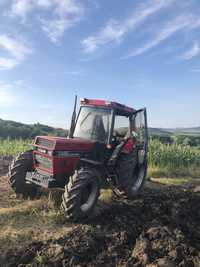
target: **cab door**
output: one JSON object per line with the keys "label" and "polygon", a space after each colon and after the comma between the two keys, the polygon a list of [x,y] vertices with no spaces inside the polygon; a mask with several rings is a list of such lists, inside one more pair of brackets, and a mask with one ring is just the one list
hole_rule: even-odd
{"label": "cab door", "polygon": [[138,157],[138,163],[139,165],[143,165],[143,164],[147,165],[147,161],[148,143],[148,132],[147,119],[147,115],[146,108],[142,108],[144,109],[137,110],[134,114],[133,116],[132,127],[132,133],[136,140],[136,146]]}

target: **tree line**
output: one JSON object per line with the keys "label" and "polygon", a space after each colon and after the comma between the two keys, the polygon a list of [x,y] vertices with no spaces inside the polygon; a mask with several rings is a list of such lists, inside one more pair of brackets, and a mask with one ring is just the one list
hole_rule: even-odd
{"label": "tree line", "polygon": [[[51,135],[63,137],[67,136],[67,130],[62,129],[60,128],[56,128],[38,123],[30,125],[29,124],[25,124],[13,121],[5,120],[0,119],[0,139],[10,138],[13,139],[31,139],[39,135]],[[173,134],[173,132],[170,136],[169,134],[163,135],[165,134],[160,135],[158,130],[156,134],[155,135],[155,131],[152,131],[152,127],[151,129],[150,127],[149,132],[151,139],[156,139],[160,141],[161,143],[166,144],[179,144],[187,146],[187,145],[192,146],[200,146],[200,135]]]}
{"label": "tree line", "polygon": [[200,135],[191,135],[177,134],[173,134],[170,136],[166,136],[152,135],[151,138],[154,139],[159,140],[161,143],[166,144],[175,144],[187,146],[200,146]]}
{"label": "tree line", "polygon": [[52,135],[59,136],[63,137],[67,135],[67,131],[64,130],[60,128],[55,128],[38,123],[31,125],[10,121],[0,119],[0,138],[5,139],[3,138],[20,139],[18,138],[26,139],[30,139],[36,137],[34,136],[43,135]]}

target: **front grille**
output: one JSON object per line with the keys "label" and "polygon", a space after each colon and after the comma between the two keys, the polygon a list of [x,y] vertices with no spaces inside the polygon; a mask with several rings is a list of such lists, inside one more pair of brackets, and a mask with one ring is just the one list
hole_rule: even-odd
{"label": "front grille", "polygon": [[85,153],[81,151],[82,152],[76,151],[55,151],[54,154],[55,156],[60,157],[80,157],[82,153]]}
{"label": "front grille", "polygon": [[54,141],[45,139],[43,138],[38,137],[36,141],[36,145],[52,149],[53,147],[54,149]]}
{"label": "front grille", "polygon": [[39,154],[35,154],[35,161],[37,166],[43,168],[47,169],[51,169],[52,167],[52,159],[45,157]]}

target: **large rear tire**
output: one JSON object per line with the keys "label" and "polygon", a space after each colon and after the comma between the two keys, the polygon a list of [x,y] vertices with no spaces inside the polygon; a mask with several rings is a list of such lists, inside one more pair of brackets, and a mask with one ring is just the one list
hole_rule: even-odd
{"label": "large rear tire", "polygon": [[133,152],[128,154],[122,153],[121,154],[118,161],[117,171],[119,182],[119,187],[117,191],[118,195],[124,195],[129,198],[131,199],[135,197],[141,190],[145,181],[147,169],[147,160],[145,159],[141,165],[138,161],[137,153]]}
{"label": "large rear tire", "polygon": [[9,174],[8,172],[9,183],[11,187],[18,197],[29,198],[27,197],[34,198],[37,194],[37,186],[26,182],[26,178],[27,172],[31,172],[33,167],[33,161],[32,150],[19,154],[19,156],[15,159],[14,159],[9,167]]}
{"label": "large rear tire", "polygon": [[65,191],[62,197],[62,201],[61,208],[64,212],[67,219],[74,222],[79,220],[88,218],[92,213],[97,202],[100,192],[100,186],[98,173],[95,170],[88,167],[84,167],[79,170],[75,171],[74,175],[70,177],[69,183],[65,186]]}

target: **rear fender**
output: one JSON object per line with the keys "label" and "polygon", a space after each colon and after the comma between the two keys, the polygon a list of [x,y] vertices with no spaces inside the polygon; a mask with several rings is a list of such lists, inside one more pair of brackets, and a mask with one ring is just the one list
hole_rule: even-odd
{"label": "rear fender", "polygon": [[77,168],[80,168],[84,166],[84,167],[87,166],[93,170],[95,172],[96,172],[97,179],[98,179],[101,185],[101,186],[105,183],[106,177],[106,170],[104,164],[101,162],[93,160],[82,158],[77,165]]}

